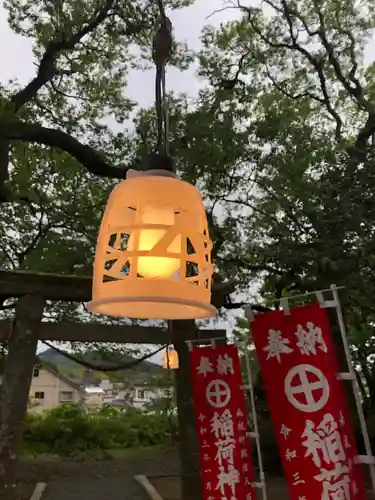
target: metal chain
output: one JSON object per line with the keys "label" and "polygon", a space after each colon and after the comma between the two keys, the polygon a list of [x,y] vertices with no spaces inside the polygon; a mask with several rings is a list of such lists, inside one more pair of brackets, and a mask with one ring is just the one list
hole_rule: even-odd
{"label": "metal chain", "polygon": [[166,96],[165,73],[165,67],[171,56],[173,40],[172,37],[172,23],[165,13],[164,5],[162,0],[157,0],[159,11],[159,15],[156,20],[154,27],[155,31],[153,39],[152,56],[156,67],[155,84],[155,101],[157,120],[157,142],[156,151],[162,155],[169,156],[169,121]]}

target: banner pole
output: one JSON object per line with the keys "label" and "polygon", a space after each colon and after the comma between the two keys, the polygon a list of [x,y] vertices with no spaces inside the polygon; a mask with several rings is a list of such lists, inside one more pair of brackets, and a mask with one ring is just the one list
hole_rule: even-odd
{"label": "banner pole", "polygon": [[[248,346],[250,345],[251,341],[251,331],[249,327],[248,339],[244,341],[245,355],[245,362],[247,374],[248,384],[250,396],[251,408],[251,412],[254,429],[255,438],[257,455],[259,468],[259,475],[262,486],[261,487],[263,500],[267,500],[267,495],[262,455],[261,454],[260,437],[256,409],[254,390],[252,381],[251,366],[248,350]],[[247,308],[246,313],[250,324],[253,317],[252,312],[249,312],[249,308]]]}
{"label": "banner pole", "polygon": [[348,369],[351,376],[352,389],[354,394],[361,430],[368,462],[372,486],[373,490],[375,494],[375,469],[373,465],[373,454],[370,441],[365,418],[360,397],[360,392],[353,366],[352,357],[350,351],[347,333],[337,287],[334,284],[330,287],[332,291],[340,330],[344,349],[348,366]]}

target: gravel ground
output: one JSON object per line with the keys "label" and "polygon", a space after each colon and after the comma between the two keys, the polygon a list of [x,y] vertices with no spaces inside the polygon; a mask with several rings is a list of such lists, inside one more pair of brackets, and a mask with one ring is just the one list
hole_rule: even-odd
{"label": "gravel ground", "polygon": [[[150,479],[153,485],[163,498],[163,500],[180,500],[179,485],[179,477],[159,478]],[[268,500],[289,500],[290,498],[283,480],[276,478],[267,480],[267,492]],[[257,500],[262,500],[262,496],[261,492],[257,492]]]}
{"label": "gravel ground", "polygon": [[[164,500],[180,500],[179,486],[179,477],[150,478],[150,480],[153,485],[160,494]],[[285,483],[282,478],[268,478],[266,482],[267,488],[267,500],[291,500]],[[262,500],[262,493],[257,490],[257,500]],[[368,493],[367,500],[374,500],[375,497],[371,494]]]}
{"label": "gravel ground", "polygon": [[[141,486],[132,478],[137,474],[143,474],[147,476],[165,500],[180,500],[179,489],[179,460],[175,449],[157,447],[134,450],[125,450],[121,452],[111,452],[112,459],[96,461],[92,460],[63,460],[58,457],[47,457],[34,460],[22,460],[19,469],[19,480],[23,486],[16,500],[28,500],[30,495],[30,487],[39,482],[47,482],[48,486],[42,500],[148,500]],[[290,500],[283,479],[279,478],[271,478],[267,477],[268,500]],[[375,500],[375,496],[368,496],[368,500]],[[259,494],[258,500],[262,499]]]}
{"label": "gravel ground", "polygon": [[62,479],[49,483],[42,500],[122,500],[150,500],[143,489],[131,476],[124,478],[86,479]]}
{"label": "gravel ground", "polygon": [[176,450],[163,447],[153,447],[109,452],[112,459],[102,460],[91,460],[84,457],[80,460],[69,460],[51,456],[39,457],[35,460],[27,459],[21,460],[18,477],[25,482],[47,482],[54,481],[65,478],[74,479],[90,479],[121,478],[128,476],[132,477],[137,474],[155,474],[178,473],[178,461]]}
{"label": "gravel ground", "polygon": [[142,488],[133,478],[135,474],[163,474],[168,473],[172,470],[177,474],[176,463],[176,452],[167,448],[154,447],[111,453],[113,459],[96,461],[92,460],[63,460],[58,457],[40,457],[34,460],[21,460],[18,476],[19,486],[16,500],[28,500],[37,482],[44,482],[48,484],[47,488],[43,496],[43,500],[149,500]]}

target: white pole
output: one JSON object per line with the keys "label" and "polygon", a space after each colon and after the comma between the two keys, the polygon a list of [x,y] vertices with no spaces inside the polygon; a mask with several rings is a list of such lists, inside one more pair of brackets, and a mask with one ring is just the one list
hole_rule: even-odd
{"label": "white pole", "polygon": [[355,399],[360,425],[365,447],[366,454],[369,461],[369,468],[373,491],[375,492],[375,470],[372,462],[373,458],[373,454],[370,441],[360,397],[360,393],[358,383],[355,375],[346,329],[338,292],[336,285],[331,285],[334,300],[344,349],[347,361],[349,373],[351,374],[352,387]]}
{"label": "white pole", "polygon": [[[267,495],[265,481],[265,477],[262,458],[261,452],[260,441],[260,437],[257,418],[255,402],[254,390],[252,382],[251,368],[249,355],[248,350],[249,341],[244,341],[245,353],[245,359],[249,390],[250,396],[251,408],[251,412],[254,429],[256,446],[257,456],[258,457],[259,473],[260,480],[262,484],[262,494],[263,500],[267,500]],[[249,332],[249,340],[250,338],[250,330]]]}

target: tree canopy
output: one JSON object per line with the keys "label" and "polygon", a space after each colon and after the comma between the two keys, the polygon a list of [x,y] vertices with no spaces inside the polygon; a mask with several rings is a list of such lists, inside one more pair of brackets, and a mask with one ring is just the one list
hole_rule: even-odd
{"label": "tree canopy", "polygon": [[[254,7],[237,0],[217,8],[235,10],[236,18],[217,27],[207,24],[202,33],[202,49],[196,54],[177,41],[172,64],[183,70],[196,61],[203,86],[193,104],[187,95],[169,95],[171,149],[179,175],[199,187],[205,200],[210,228],[214,243],[215,283],[228,283],[218,302],[229,309],[237,299],[233,291],[249,292],[249,285],[260,285],[262,299],[321,288],[335,283],[346,287],[344,299],[352,339],[366,361],[373,352],[373,317],[371,299],[374,290],[373,223],[375,104],[374,62],[364,57],[374,29],[374,1],[330,0],[266,0]],[[141,109],[125,95],[129,71],[149,65],[151,31],[157,12],[155,3],[144,0],[38,1],[7,1],[11,29],[32,39],[37,70],[35,77],[23,88],[14,81],[1,87],[0,140],[0,195],[3,217],[0,227],[0,265],[5,268],[81,274],[90,273],[101,214],[110,190],[129,167],[144,168],[144,158],[153,150],[155,138],[154,109]],[[183,8],[194,1],[174,0],[165,3],[167,11]],[[134,129],[125,130],[125,122],[134,116]]]}
{"label": "tree canopy", "polygon": [[204,46],[201,56],[201,71],[220,95],[221,109],[229,103],[237,112],[236,123],[249,129],[247,144],[243,146],[248,152],[247,171],[253,170],[253,184],[248,190],[245,206],[251,206],[251,216],[240,222],[246,243],[248,259],[258,265],[264,298],[325,288],[333,283],[346,287],[343,297],[354,354],[361,365],[369,388],[373,393],[373,314],[371,300],[374,285],[373,248],[374,243],[373,204],[374,180],[374,63],[365,58],[366,45],[371,41],[374,28],[373,1],[351,2],[312,0],[307,2],[265,0],[261,7],[250,7],[239,2],[229,7],[238,9],[239,19],[215,29],[207,27],[203,38]]}

